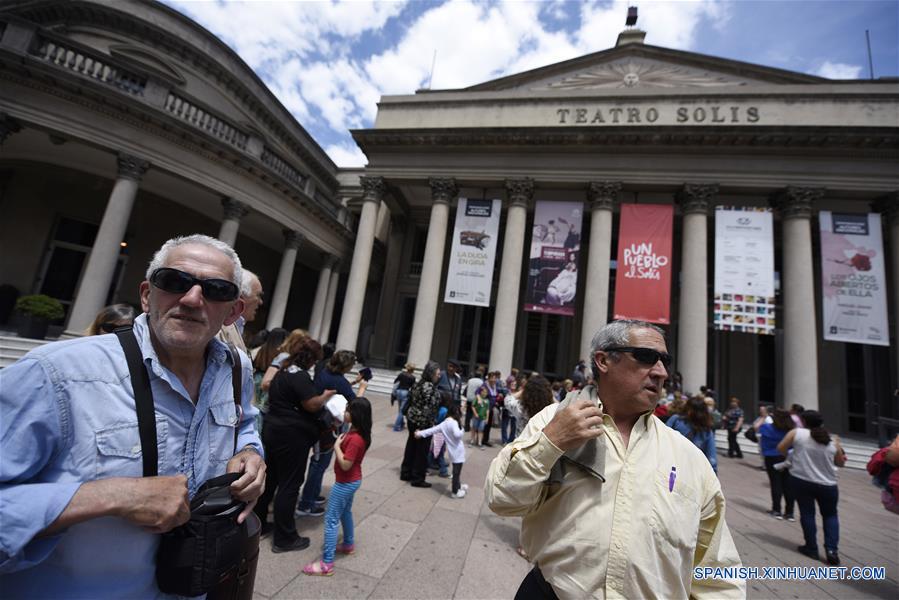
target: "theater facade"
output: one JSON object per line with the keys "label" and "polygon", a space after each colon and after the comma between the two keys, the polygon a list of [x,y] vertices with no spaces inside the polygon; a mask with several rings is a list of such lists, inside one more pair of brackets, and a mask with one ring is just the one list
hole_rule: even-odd
{"label": "theater facade", "polygon": [[[33,0],[6,2],[0,12],[0,307],[9,295],[45,292],[64,301],[67,313],[56,329],[76,334],[107,302],[137,302],[137,287],[152,251],[170,236],[201,231],[230,242],[263,283],[267,302],[251,329],[300,326],[379,367],[457,359],[468,372],[478,363],[507,373],[512,366],[565,378],[588,351],[591,334],[620,311],[618,243],[640,233],[641,220],[621,224],[633,207],[662,206],[671,216],[670,287],[650,296],[667,310],[669,348],[688,391],[710,383],[722,396],[737,395],[750,412],[761,402],[818,407],[834,431],[871,435],[878,416],[899,417],[896,404],[899,321],[899,82],[892,80],[839,81],[646,44],[643,31],[627,29],[612,49],[470,87],[382,97],[374,126],[351,133],[369,160],[364,169],[340,169],[237,55],[197,23],[155,1]],[[822,322],[821,214],[880,214],[887,283],[889,346],[826,341]],[[717,206],[771,212],[773,227],[772,331],[762,334],[716,328],[715,257]],[[499,207],[495,234],[468,230],[461,241],[482,277],[479,306],[452,302],[457,213],[464,201],[465,211]],[[535,231],[545,243],[556,238],[563,252],[532,257]],[[545,257],[565,263],[546,276]],[[547,226],[541,210],[565,215]],[[493,243],[489,262],[479,257]]]}
{"label": "theater facade", "polygon": [[[364,207],[387,201],[392,217],[385,274],[370,352],[394,368],[407,359],[419,364],[427,358],[456,358],[468,367],[481,362],[506,373],[514,366],[566,377],[579,358],[588,356],[590,339],[597,328],[614,316],[622,206],[665,205],[673,209],[670,295],[661,299],[670,308],[669,345],[688,391],[708,382],[724,396],[738,395],[751,412],[760,401],[820,408],[836,430],[869,434],[878,415],[896,416],[897,327],[899,305],[895,287],[899,257],[899,88],[897,80],[839,81],[645,44],[643,31],[630,29],[608,50],[463,89],[420,91],[411,95],[382,97],[374,127],[352,131],[369,162],[361,179]],[[822,334],[820,212],[881,214],[888,269],[890,346],[825,341]],[[714,328],[715,212],[717,205],[773,212],[773,264],[775,287],[770,311],[775,327],[766,335]],[[524,310],[534,277],[532,238],[545,224],[539,208],[570,203],[584,207],[576,267],[579,275],[572,316]],[[467,306],[444,301],[458,199],[502,199],[490,306]]]}

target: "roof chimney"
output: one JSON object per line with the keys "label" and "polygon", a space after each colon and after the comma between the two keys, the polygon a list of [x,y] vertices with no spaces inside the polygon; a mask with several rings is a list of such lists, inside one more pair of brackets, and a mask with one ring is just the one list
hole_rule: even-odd
{"label": "roof chimney", "polygon": [[637,11],[637,7],[631,6],[628,9],[626,19],[626,29],[619,34],[616,44],[616,48],[622,46],[629,44],[643,44],[646,33],[639,29],[633,28],[636,24],[638,16]]}

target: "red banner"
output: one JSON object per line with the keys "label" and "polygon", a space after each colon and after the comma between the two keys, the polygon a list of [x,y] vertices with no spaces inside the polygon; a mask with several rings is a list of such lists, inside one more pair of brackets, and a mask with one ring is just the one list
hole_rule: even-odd
{"label": "red banner", "polygon": [[614,319],[636,319],[654,323],[670,324],[670,305],[673,205],[621,204],[621,210],[614,310]]}

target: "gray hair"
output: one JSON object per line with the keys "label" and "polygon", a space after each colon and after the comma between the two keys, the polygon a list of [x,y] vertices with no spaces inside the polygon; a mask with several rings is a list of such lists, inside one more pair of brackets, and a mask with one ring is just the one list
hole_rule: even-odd
{"label": "gray hair", "polygon": [[440,368],[440,364],[433,360],[429,360],[424,367],[422,373],[420,381],[425,382],[433,383],[434,375]]}
{"label": "gray hair", "polygon": [[240,287],[243,279],[243,270],[239,257],[231,246],[215,238],[201,234],[191,234],[193,235],[175,237],[166,241],[154,255],[146,271],[145,277],[148,281],[155,270],[165,266],[171,250],[179,246],[190,244],[196,244],[205,245],[219,251],[229,259],[233,266],[231,281]]}
{"label": "gray hair", "polygon": [[243,267],[240,288],[240,295],[245,298],[252,296],[252,284],[254,280],[258,280],[258,275]]}
{"label": "gray hair", "polygon": [[596,333],[592,339],[591,346],[591,356],[595,355],[596,352],[605,350],[611,347],[620,346],[628,346],[630,343],[630,332],[635,329],[649,329],[655,331],[661,335],[664,339],[666,334],[661,328],[655,325],[644,321],[636,320],[616,320],[605,325]]}

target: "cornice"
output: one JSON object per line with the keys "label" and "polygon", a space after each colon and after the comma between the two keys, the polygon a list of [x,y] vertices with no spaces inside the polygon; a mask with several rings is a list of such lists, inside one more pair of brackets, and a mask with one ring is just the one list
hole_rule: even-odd
{"label": "cornice", "polygon": [[815,204],[823,198],[825,192],[823,188],[790,186],[774,194],[771,199],[770,203],[780,214],[783,219],[809,219],[815,212]]}
{"label": "cornice", "polygon": [[618,201],[623,185],[622,181],[591,181],[588,186],[588,196],[591,210],[598,209],[613,210]]}
{"label": "cornice", "polygon": [[899,128],[881,128],[761,127],[646,127],[603,127],[553,128],[498,128],[403,130],[353,130],[352,134],[361,149],[370,155],[381,147],[446,147],[507,145],[522,146],[674,146],[736,148],[768,152],[772,148],[867,149],[892,152],[894,158],[899,150]]}
{"label": "cornice", "polygon": [[[311,136],[289,113],[246,63],[221,41],[188,17],[161,4],[155,7],[188,23],[200,37],[204,33],[216,41],[236,64],[244,67],[247,75],[254,79],[260,90],[255,91],[238,79],[227,66],[217,62],[171,31],[141,19],[137,16],[121,10],[119,3],[103,4],[79,0],[44,2],[22,2],[20,6],[7,7],[6,12],[57,32],[70,26],[85,25],[104,27],[138,41],[166,55],[203,71],[211,81],[221,84],[223,93],[227,93],[258,119],[279,142],[302,159],[309,169],[330,186],[337,189],[336,166]],[[291,119],[298,128],[304,143],[298,143],[295,136],[289,132],[281,119]],[[278,117],[257,98],[259,92],[270,97],[266,99],[277,109],[283,110],[284,114]],[[303,144],[314,145],[322,153],[318,157]],[[333,168],[324,168],[323,162]]]}

